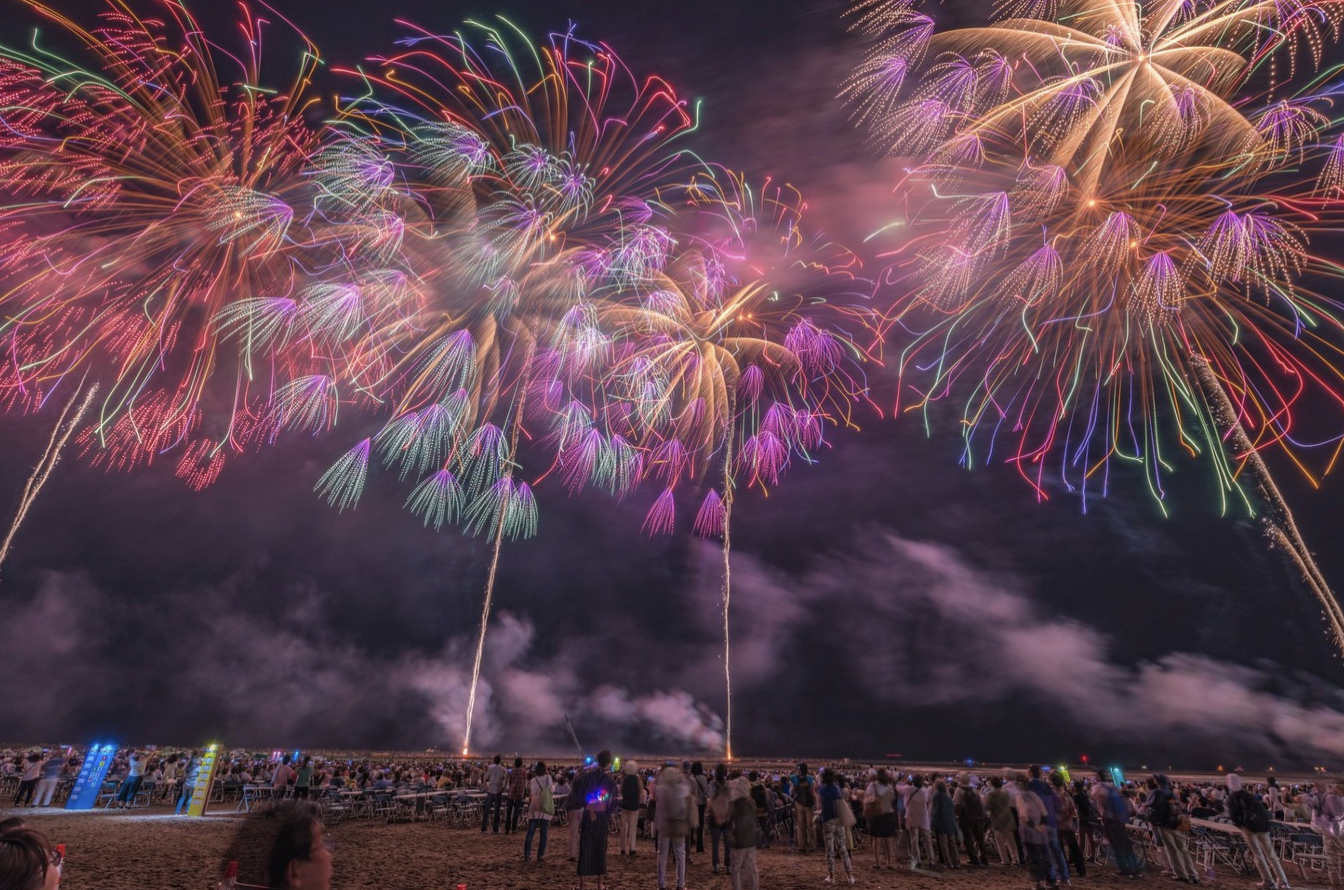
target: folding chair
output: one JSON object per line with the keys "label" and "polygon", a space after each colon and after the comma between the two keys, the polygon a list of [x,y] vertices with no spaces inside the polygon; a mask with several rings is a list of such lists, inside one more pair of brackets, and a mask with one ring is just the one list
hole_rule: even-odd
{"label": "folding chair", "polygon": [[153,781],[146,781],[140,786],[130,803],[130,807],[150,806],[157,783]]}
{"label": "folding chair", "polygon": [[1328,861],[1325,854],[1323,838],[1319,835],[1309,832],[1293,833],[1288,836],[1288,844],[1291,855],[1290,861],[1297,865],[1303,881],[1306,881],[1306,871],[1309,866],[1313,872],[1326,872],[1328,868]]}

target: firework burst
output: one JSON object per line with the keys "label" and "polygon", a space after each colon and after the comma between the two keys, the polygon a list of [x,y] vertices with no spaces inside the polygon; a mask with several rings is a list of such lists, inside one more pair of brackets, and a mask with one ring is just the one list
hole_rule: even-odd
{"label": "firework burst", "polygon": [[[1344,408],[1340,305],[1312,289],[1339,270],[1311,252],[1312,234],[1322,223],[1319,194],[1330,189],[1332,156],[1318,144],[1327,121],[1317,82],[1299,83],[1338,32],[1344,5],[1240,2],[1103,3],[1064,0],[1048,3],[1004,2],[986,25],[934,33],[910,4],[895,4],[886,19],[858,18],[860,28],[876,30],[877,48],[846,87],[882,149],[914,160],[906,185],[913,200],[890,276],[905,288],[890,319],[914,337],[899,361],[906,409],[923,411],[944,397],[961,400],[966,465],[1002,458],[1014,463],[1042,498],[1053,474],[1070,490],[1106,492],[1114,459],[1139,465],[1159,506],[1175,453],[1203,456],[1215,471],[1224,503],[1252,504],[1240,478],[1261,468],[1258,454],[1277,447],[1299,464],[1310,440],[1299,421],[1307,406]],[[903,59],[901,83],[885,86],[874,74],[884,53],[888,67]],[[1328,435],[1324,470],[1334,463],[1341,438]],[[1319,164],[1320,182],[1304,182],[1302,169]],[[1298,537],[1297,558],[1311,560]],[[1211,399],[1211,381],[1227,398]]]}

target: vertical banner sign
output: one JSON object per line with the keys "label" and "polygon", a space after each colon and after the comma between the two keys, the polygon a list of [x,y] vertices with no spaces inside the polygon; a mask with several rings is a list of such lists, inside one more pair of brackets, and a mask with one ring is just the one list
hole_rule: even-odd
{"label": "vertical banner sign", "polygon": [[218,744],[211,744],[201,756],[198,772],[191,799],[188,805],[187,816],[203,816],[208,803],[218,764]]}
{"label": "vertical banner sign", "polygon": [[66,804],[66,810],[87,810],[94,806],[117,750],[116,744],[94,744],[88,750]]}

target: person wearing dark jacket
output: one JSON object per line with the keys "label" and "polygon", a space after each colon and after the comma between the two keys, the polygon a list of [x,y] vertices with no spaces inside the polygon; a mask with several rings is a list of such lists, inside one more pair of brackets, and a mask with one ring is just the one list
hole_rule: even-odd
{"label": "person wearing dark jacket", "polygon": [[1229,791],[1229,815],[1233,824],[1240,829],[1252,853],[1265,887],[1287,890],[1289,884],[1281,863],[1274,851],[1270,838],[1271,821],[1268,809],[1258,797],[1242,787],[1241,777],[1230,773],[1225,780]]}
{"label": "person wearing dark jacket", "polygon": [[983,841],[987,825],[984,803],[977,788],[971,785],[969,775],[966,775],[956,794],[953,798],[958,821],[970,866],[988,866],[988,860]]}
{"label": "person wearing dark jacket", "polygon": [[954,804],[944,781],[938,780],[934,785],[930,811],[931,826],[940,857],[946,866],[955,869],[960,868],[956,842],[957,824]]}
{"label": "person wearing dark jacket", "polygon": [[757,864],[757,847],[759,839],[759,824],[756,817],[756,807],[749,794],[750,784],[746,778],[739,775],[728,783],[730,805],[725,834],[727,847],[733,851],[730,857],[726,857],[733,884],[733,890],[743,890],[743,883],[750,890],[759,890],[759,876]]}
{"label": "person wearing dark jacket", "polygon": [[1067,884],[1070,879],[1069,867],[1064,853],[1059,834],[1058,804],[1052,787],[1042,780],[1042,769],[1037,765],[1032,765],[1029,769],[1030,780],[1027,786],[1041,798],[1047,812],[1046,830],[1047,838],[1047,852],[1057,873],[1060,882]]}

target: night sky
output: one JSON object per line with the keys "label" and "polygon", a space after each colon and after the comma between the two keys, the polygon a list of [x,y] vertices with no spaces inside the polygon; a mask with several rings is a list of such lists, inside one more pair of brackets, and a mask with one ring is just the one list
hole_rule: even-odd
{"label": "night sky", "polygon": [[[1164,517],[1137,474],[1113,471],[1110,497],[1081,502],[1058,484],[1043,504],[1008,465],[960,469],[957,416],[936,411],[929,435],[911,415],[893,421],[894,375],[871,367],[875,411],[858,432],[831,430],[819,466],[796,465],[767,500],[754,491],[739,498],[733,523],[735,750],[740,754],[1011,760],[1102,758],[1196,766],[1344,763],[1342,672],[1314,600],[1253,519],[1221,515],[1207,466],[1176,457]],[[0,576],[0,741],[85,742],[97,738],[190,745],[212,738],[265,747],[456,748],[489,553],[485,542],[448,531],[433,534],[400,507],[407,489],[377,475],[356,511],[338,515],[311,491],[320,473],[366,431],[345,419],[332,436],[288,439],[259,454],[232,460],[218,484],[196,495],[172,476],[170,463],[123,475],[93,470],[68,453],[30,515]],[[654,492],[644,490],[619,503],[591,493],[569,500],[559,487],[542,488],[540,535],[504,547],[484,676],[489,692],[474,735],[481,750],[561,751],[569,747],[561,713],[569,714],[585,746],[629,752],[708,751],[722,744],[718,544],[683,535],[649,540],[638,531]],[[332,64],[393,50],[398,16],[446,33],[466,19],[505,13],[536,35],[577,22],[579,37],[610,43],[636,72],[662,74],[703,105],[697,152],[724,165],[800,185],[826,233],[854,246],[889,217],[898,164],[874,158],[834,95],[859,51],[834,4],[564,2],[278,1],[273,5],[312,37]],[[1334,547],[1341,479],[1330,476],[1319,490],[1270,461],[1328,580],[1344,589],[1344,556]],[[0,417],[0,516],[9,514],[54,422],[55,403],[33,417]],[[21,44],[28,32],[6,16],[0,39]],[[227,26],[226,4],[210,2],[202,21]]]}

